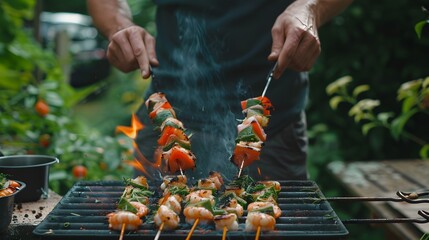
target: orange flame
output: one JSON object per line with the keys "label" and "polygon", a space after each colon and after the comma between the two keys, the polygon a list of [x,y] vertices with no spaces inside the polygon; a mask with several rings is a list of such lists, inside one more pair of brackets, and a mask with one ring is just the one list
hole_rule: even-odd
{"label": "orange flame", "polygon": [[127,164],[132,167],[133,167],[137,170],[141,171],[142,172],[147,176],[149,176],[149,174],[141,163],[136,159],[132,160],[126,160],[123,162]]}
{"label": "orange flame", "polygon": [[[124,160],[123,162],[128,165],[133,167],[137,170],[142,172],[146,177],[151,177],[147,168],[153,168],[159,170],[161,165],[161,154],[155,152],[155,157],[156,161],[154,162],[149,161],[143,154],[138,147],[137,143],[133,140],[132,145],[134,150],[135,160]],[[133,112],[131,122],[131,127],[127,126],[117,126],[115,132],[117,133],[121,132],[130,138],[134,140],[137,138],[138,131],[142,130],[145,126],[141,123],[135,114]]]}
{"label": "orange flame", "polygon": [[260,168],[258,166],[257,170],[259,175],[262,176]]}
{"label": "orange flame", "polygon": [[131,127],[125,126],[117,126],[115,131],[116,133],[121,132],[123,133],[132,139],[135,139],[137,136],[138,131],[143,129],[144,127],[144,126],[139,120],[135,114],[133,112],[131,122]]}

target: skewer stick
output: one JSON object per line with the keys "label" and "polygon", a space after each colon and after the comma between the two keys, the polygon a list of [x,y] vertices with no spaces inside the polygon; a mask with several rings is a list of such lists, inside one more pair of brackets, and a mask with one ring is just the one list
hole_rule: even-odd
{"label": "skewer stick", "polygon": [[179,166],[180,172],[182,177],[184,177],[184,174],[182,169],[180,165]]}
{"label": "skewer stick", "polygon": [[227,227],[225,226],[224,225],[223,230],[222,240],[226,240]]}
{"label": "skewer stick", "polygon": [[239,171],[238,175],[238,179],[240,177],[244,166],[244,162],[246,161],[242,160]]}
{"label": "skewer stick", "polygon": [[158,240],[162,231],[164,226],[164,222],[162,222],[156,235],[154,239],[154,240]]}
{"label": "skewer stick", "polygon": [[267,77],[267,82],[264,89],[262,93],[262,97],[264,97],[268,88],[269,85],[272,79],[274,72],[277,67],[277,61],[274,66],[269,73]]}
{"label": "skewer stick", "polygon": [[191,237],[195,229],[199,222],[199,218],[197,218],[194,223],[190,231],[187,236],[186,240],[190,240]]}
{"label": "skewer stick", "polygon": [[123,238],[126,225],[127,224],[123,223],[121,228],[120,237],[119,235],[119,240],[122,240]]}
{"label": "skewer stick", "polygon": [[255,237],[255,240],[259,240],[261,229],[261,228],[262,227],[258,226]]}

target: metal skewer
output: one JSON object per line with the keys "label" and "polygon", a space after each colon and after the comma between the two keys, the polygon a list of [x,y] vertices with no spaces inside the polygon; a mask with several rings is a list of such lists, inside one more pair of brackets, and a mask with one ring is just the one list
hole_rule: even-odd
{"label": "metal skewer", "polygon": [[268,88],[269,85],[272,79],[274,72],[277,67],[277,61],[274,66],[270,71],[267,77],[267,82],[261,96],[264,97]]}
{"label": "metal skewer", "polygon": [[[277,63],[279,62],[276,62],[275,64],[268,74],[267,79],[267,81],[264,89],[261,96],[262,98],[264,97],[269,86],[273,76],[274,72],[277,67]],[[242,170],[244,165],[244,161],[245,161],[244,159],[241,163],[240,169],[239,170],[238,177],[242,176],[241,175]]]}
{"label": "metal skewer", "polygon": [[397,198],[393,197],[352,197],[354,196],[348,197],[336,197],[314,198],[288,198],[288,200],[300,200],[327,201],[362,201],[366,202],[371,201],[382,201],[401,202],[405,202],[413,204],[422,203],[429,203],[429,198],[420,198],[423,196],[429,196],[429,191],[417,192],[409,192],[397,191],[396,194],[398,196]]}
{"label": "metal skewer", "polygon": [[387,219],[383,218],[379,219],[356,219],[340,220],[345,224],[358,224],[379,223],[428,223],[429,221],[429,211],[419,210],[418,213],[422,218],[395,218]]}

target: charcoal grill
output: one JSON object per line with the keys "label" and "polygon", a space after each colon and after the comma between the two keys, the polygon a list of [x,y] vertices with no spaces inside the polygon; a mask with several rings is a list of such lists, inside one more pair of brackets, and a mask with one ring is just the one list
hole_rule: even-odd
{"label": "charcoal grill", "polygon": [[[106,215],[116,209],[118,201],[125,187],[122,182],[102,181],[95,182],[83,181],[75,184],[42,222],[36,228],[32,233],[43,239],[119,239],[119,232],[109,230]],[[312,181],[280,181],[282,187],[278,200],[279,205],[282,210],[282,215],[276,222],[276,231],[261,232],[260,239],[346,239],[349,233],[332,208],[327,200],[314,201],[315,198],[325,199],[317,184]],[[154,239],[157,229],[152,221],[146,219],[145,223],[136,231],[126,233],[123,239]],[[222,231],[216,231],[213,226],[198,227],[192,235],[192,239],[222,239]],[[163,231],[160,239],[185,239],[192,226],[186,223],[182,219],[178,229],[173,231]],[[228,239],[255,239],[255,233],[244,231],[246,212],[243,217],[239,219],[239,230],[227,232]]]}

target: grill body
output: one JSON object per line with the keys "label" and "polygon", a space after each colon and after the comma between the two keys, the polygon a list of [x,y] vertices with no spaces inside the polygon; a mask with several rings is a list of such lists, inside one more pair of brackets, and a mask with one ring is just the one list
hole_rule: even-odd
{"label": "grill body", "polygon": [[[117,203],[124,189],[123,183],[119,182],[106,181],[88,182],[83,181],[75,184],[42,222],[36,228],[32,233],[43,239],[119,239],[119,232],[109,230],[106,215],[116,209]],[[346,239],[349,233],[328,202],[324,200],[314,202],[315,198],[325,199],[316,183],[312,181],[280,181],[282,188],[277,202],[282,210],[282,216],[276,220],[276,231],[261,232],[260,239]],[[154,239],[158,228],[148,219],[144,219],[144,224],[136,231],[126,232],[123,239]],[[222,239],[222,231],[215,230],[213,226],[196,227],[191,239]],[[183,217],[178,229],[171,231],[163,231],[160,239],[185,239],[192,226],[185,223]],[[239,219],[239,230],[227,232],[228,239],[255,239],[255,233],[244,231],[246,211],[244,216]]]}

